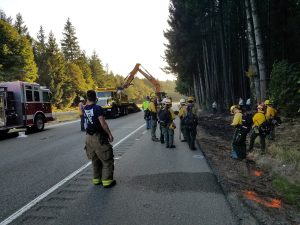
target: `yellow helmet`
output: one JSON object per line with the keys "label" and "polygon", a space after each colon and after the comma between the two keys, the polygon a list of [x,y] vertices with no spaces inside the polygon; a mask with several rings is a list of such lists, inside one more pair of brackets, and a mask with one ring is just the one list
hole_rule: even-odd
{"label": "yellow helmet", "polygon": [[230,107],[230,111],[232,115],[234,112],[233,113],[234,109],[239,109],[240,108],[239,105],[234,105]]}
{"label": "yellow helmet", "polygon": [[188,103],[189,102],[194,102],[194,97],[190,96],[187,98]]}
{"label": "yellow helmet", "polygon": [[269,100],[265,100],[264,104],[267,105],[269,105],[273,103]]}

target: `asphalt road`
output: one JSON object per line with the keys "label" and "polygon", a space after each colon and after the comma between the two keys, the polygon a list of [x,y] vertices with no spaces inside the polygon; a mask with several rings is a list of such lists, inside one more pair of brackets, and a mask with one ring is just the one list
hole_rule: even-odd
{"label": "asphalt road", "polygon": [[[79,121],[74,123],[68,123],[62,126],[46,127],[45,131],[39,133],[29,134],[26,138],[16,137],[0,140],[0,220],[2,220],[27,203],[60,181],[68,175],[79,168],[84,164],[88,162],[85,153],[83,149],[85,133],[80,131]],[[143,123],[142,114],[131,114],[131,115],[113,120],[108,120],[108,123],[113,133],[116,142],[124,137]]]}
{"label": "asphalt road", "polygon": [[[114,149],[117,185],[111,189],[105,189],[91,184],[92,172],[90,166],[15,220],[11,224],[50,224],[95,225],[142,225],[146,224],[165,225],[201,224],[206,225],[231,225],[236,224],[225,198],[201,152],[188,150],[186,143],[178,142],[178,128],[175,134],[177,149],[167,149],[159,143],[155,143],[150,140],[150,132],[142,128],[122,142]],[[30,135],[26,138],[16,138],[0,141],[0,169],[1,173],[0,196],[0,215],[2,220],[88,162],[83,150],[84,135],[79,130],[79,124],[72,124],[49,128],[44,132]],[[108,121],[117,142],[139,127],[143,124],[142,112],[113,120]]]}

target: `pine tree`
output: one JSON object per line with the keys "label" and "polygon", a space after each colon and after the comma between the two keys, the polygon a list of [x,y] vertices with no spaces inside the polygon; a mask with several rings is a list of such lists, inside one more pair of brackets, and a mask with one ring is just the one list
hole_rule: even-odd
{"label": "pine tree", "polygon": [[61,41],[61,45],[62,51],[66,60],[69,62],[72,62],[79,58],[81,53],[78,41],[76,35],[75,29],[71,22],[69,18],[68,19],[64,27],[63,35],[63,39]]}
{"label": "pine tree", "polygon": [[86,89],[94,89],[95,87],[95,83],[92,76],[92,72],[90,67],[89,66],[89,61],[84,51],[83,51],[80,56],[76,61],[76,63],[80,68],[83,74],[85,81]]}
{"label": "pine tree", "polygon": [[49,34],[48,42],[46,45],[46,67],[47,75],[49,78],[49,82],[47,85],[53,93],[53,97],[54,103],[57,107],[61,108],[64,104],[69,104],[69,102],[64,101],[63,96],[64,91],[63,88],[65,84],[64,83],[66,79],[65,68],[65,64],[64,57],[59,48],[55,38],[51,30]]}
{"label": "pine tree", "polygon": [[19,12],[16,16],[16,20],[14,25],[20,35],[28,35],[28,29],[26,25],[24,23],[22,15]]}
{"label": "pine tree", "polygon": [[37,67],[34,61],[33,49],[32,48],[29,41],[26,36],[19,35],[17,31],[13,26],[6,22],[2,20],[0,20],[0,56],[0,74],[1,80],[11,81],[14,80],[19,80],[32,82],[36,81],[37,77]]}
{"label": "pine tree", "polygon": [[10,24],[11,26],[13,22],[13,21],[12,17],[7,17],[6,13],[1,9],[0,10],[0,20],[2,20]]}
{"label": "pine tree", "polygon": [[89,60],[89,65],[91,69],[93,80],[94,78],[95,84],[99,87],[104,87],[104,78],[106,74],[106,72],[104,71],[102,63],[97,54],[94,50],[93,53]]}
{"label": "pine tree", "polygon": [[43,85],[46,85],[46,87],[49,83],[49,79],[50,79],[47,73],[47,69],[46,49],[46,39],[45,32],[42,26],[41,25],[39,31],[37,34],[37,41],[36,39],[33,43],[33,47],[35,59],[35,61],[38,67],[38,71],[39,77],[38,82]]}

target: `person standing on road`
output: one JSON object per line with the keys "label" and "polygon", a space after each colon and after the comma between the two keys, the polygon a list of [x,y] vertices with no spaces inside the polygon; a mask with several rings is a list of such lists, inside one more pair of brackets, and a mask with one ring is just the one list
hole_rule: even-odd
{"label": "person standing on road", "polygon": [[173,148],[177,147],[174,144],[174,130],[176,127],[173,121],[176,118],[174,113],[171,109],[172,103],[170,99],[166,99],[165,102],[164,107],[159,113],[159,117],[160,123],[162,130],[162,132],[164,136],[164,140],[166,144],[166,148]]}
{"label": "person standing on road", "polygon": [[[180,104],[179,111],[178,115],[180,119],[180,131],[179,138],[182,142],[186,142],[187,141],[187,137],[186,130],[183,124],[183,120],[184,116],[186,113],[186,100],[184,99],[180,99]],[[181,132],[183,136],[183,139],[181,139]]]}
{"label": "person standing on road", "polygon": [[255,139],[259,136],[260,138],[261,153],[264,154],[265,154],[265,139],[266,135],[264,127],[264,124],[266,124],[266,118],[264,114],[264,105],[258,105],[257,109],[257,113],[253,116],[253,125],[250,137],[249,152],[251,152],[254,146]]}
{"label": "person standing on road", "polygon": [[149,109],[150,99],[150,97],[148,96],[146,96],[146,100],[144,101],[142,106],[144,113],[144,118],[146,121],[146,127],[147,131],[149,129],[151,129],[151,117]]}
{"label": "person standing on road", "polygon": [[113,179],[114,167],[114,158],[112,146],[110,143],[112,143],[114,139],[106,122],[104,116],[104,112],[101,106],[96,105],[96,92],[93,90],[89,90],[87,93],[87,104],[84,108],[84,114],[87,126],[86,131],[86,135],[85,148],[88,158],[92,161],[93,173],[93,184],[98,185],[102,183],[103,187],[108,188],[114,186],[117,182]]}
{"label": "person standing on road", "polygon": [[232,147],[231,158],[236,159],[242,159],[246,158],[246,140],[247,132],[243,130],[243,115],[238,105],[233,105],[235,106],[231,106],[230,111],[234,116],[233,120],[231,124],[234,128],[234,133],[232,141]]}
{"label": "person standing on road", "polygon": [[[165,143],[165,140],[163,132],[162,124],[160,123],[160,119],[158,115],[158,120],[160,132],[160,137],[159,139],[162,145],[163,144]],[[159,107],[158,114],[159,116],[160,112],[165,108],[166,99],[168,98],[164,98],[160,103],[158,109]]]}
{"label": "person standing on road", "polygon": [[185,115],[183,119],[183,124],[185,128],[187,136],[187,140],[189,145],[189,148],[192,150],[196,150],[195,144],[197,132],[198,118],[198,110],[194,104],[194,98],[192,97],[188,97],[188,103]]}
{"label": "person standing on road", "polygon": [[85,127],[84,114],[84,110],[85,104],[84,106],[85,100],[83,97],[80,97],[80,101],[78,105],[78,110],[80,118],[81,131],[85,131]]}
{"label": "person standing on road", "polygon": [[153,93],[151,95],[151,101],[149,105],[149,109],[151,116],[151,133],[152,141],[159,142],[159,140],[156,136],[157,122],[158,122],[157,113],[157,102],[156,95],[157,94]]}

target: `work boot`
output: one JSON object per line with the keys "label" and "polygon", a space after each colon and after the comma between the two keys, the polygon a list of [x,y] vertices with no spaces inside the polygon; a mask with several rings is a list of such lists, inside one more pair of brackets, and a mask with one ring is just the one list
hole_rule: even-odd
{"label": "work boot", "polygon": [[155,137],[156,138],[152,138],[152,141],[157,142],[159,142],[159,139]]}
{"label": "work boot", "polygon": [[170,148],[176,148],[176,146],[175,145],[171,145]]}
{"label": "work boot", "polygon": [[197,148],[193,146],[194,147],[189,148],[194,151],[195,150],[197,150]]}
{"label": "work boot", "polygon": [[168,146],[167,144],[166,148],[170,148],[169,144]]}
{"label": "work boot", "polygon": [[92,178],[92,182],[94,185],[98,185],[102,184],[102,183],[101,179],[95,178],[93,180]]}
{"label": "work boot", "polygon": [[116,185],[116,180],[111,181],[109,184],[103,184],[103,187],[106,188],[110,188]]}

